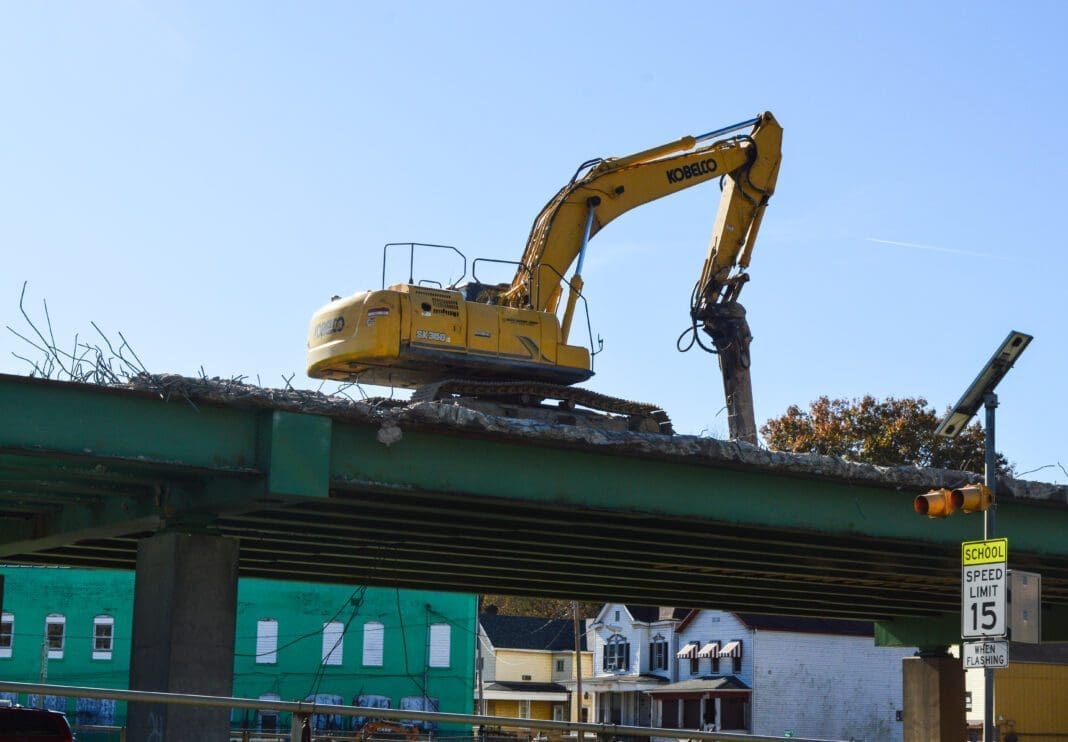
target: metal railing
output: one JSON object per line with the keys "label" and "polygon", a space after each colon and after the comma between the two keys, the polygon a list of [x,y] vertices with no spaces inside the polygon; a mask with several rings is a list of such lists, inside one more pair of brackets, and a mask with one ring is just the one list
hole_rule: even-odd
{"label": "metal railing", "polygon": [[[648,737],[715,742],[719,741],[744,740],[751,742],[774,742],[783,738],[732,732],[710,732],[694,730],[645,727],[605,723],[584,723],[438,712],[322,704],[293,701],[272,701],[260,699],[54,685],[0,681],[0,691],[30,694],[46,694],[59,696],[108,699],[134,702],[235,709],[268,710],[293,714],[289,741],[301,742],[303,726],[314,714],[369,717],[401,721],[427,721],[447,724],[529,729],[577,735],[580,741],[584,735],[591,735],[602,741],[623,737]],[[795,742],[844,742],[830,739],[794,737]]]}

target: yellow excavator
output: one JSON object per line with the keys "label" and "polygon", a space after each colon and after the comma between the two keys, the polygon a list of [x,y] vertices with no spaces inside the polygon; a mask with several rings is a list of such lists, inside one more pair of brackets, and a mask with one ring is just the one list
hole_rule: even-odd
{"label": "yellow excavator", "polygon": [[[582,269],[590,239],[615,218],[633,208],[710,180],[721,180],[721,197],[705,262],[691,300],[692,337],[686,349],[694,344],[719,355],[727,401],[729,431],[733,439],[757,441],[748,371],[750,334],[738,299],[764,212],[775,185],[781,159],[782,128],[769,112],[699,136],[686,137],[624,157],[588,160],[538,214],[511,283],[483,283],[477,279],[477,259],[466,284],[466,258],[453,247],[393,242],[385,250],[407,248],[413,265],[416,248],[439,248],[456,252],[463,259],[464,277],[446,286],[410,281],[335,299],[314,313],[308,335],[307,372],[310,377],[416,389],[413,400],[455,398],[515,402],[506,414],[525,414],[524,408],[545,410],[544,399],[556,400],[560,411],[545,419],[561,421],[579,405],[627,417],[631,429],[671,431],[665,414],[656,407],[608,397],[574,386],[593,376],[590,348],[568,343],[583,287]],[[713,348],[700,341],[698,327],[712,338]]]}

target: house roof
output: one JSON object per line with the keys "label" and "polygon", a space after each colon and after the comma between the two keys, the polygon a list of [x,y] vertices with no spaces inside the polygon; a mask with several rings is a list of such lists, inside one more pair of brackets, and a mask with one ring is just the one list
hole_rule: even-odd
{"label": "house roof", "polygon": [[661,685],[668,683],[668,678],[650,673],[642,673],[638,674],[618,674],[598,675],[591,678],[583,678],[583,687],[602,687],[611,687],[641,686],[650,684]]}
{"label": "house roof", "polygon": [[1050,664],[1068,664],[1068,644],[1060,643],[1028,644],[1012,642],[1009,649],[1009,662],[1024,662]]}
{"label": "house roof", "polygon": [[[479,616],[479,622],[494,648],[560,651],[574,651],[574,622],[569,619],[548,619],[539,617],[511,616],[484,613]],[[587,651],[587,645],[584,630],[581,637],[581,651]]]}
{"label": "house roof", "polygon": [[803,617],[776,616],[745,613],[733,614],[752,630],[853,636],[874,637],[874,626],[872,622],[835,619],[826,619]]}
{"label": "house roof", "polygon": [[670,695],[674,693],[689,693],[713,691],[741,690],[747,691],[752,689],[735,676],[706,676],[706,677],[690,679],[669,684],[647,691],[651,694],[661,694]]}
{"label": "house roof", "polygon": [[567,693],[567,688],[560,684],[548,682],[528,682],[506,681],[499,680],[485,685],[485,690],[496,690],[541,693]]}
{"label": "house roof", "polygon": [[[635,621],[650,623],[666,620],[680,620],[692,610],[688,608],[662,607],[625,604],[624,607]],[[614,604],[604,604],[598,616],[599,619],[608,607]]]}

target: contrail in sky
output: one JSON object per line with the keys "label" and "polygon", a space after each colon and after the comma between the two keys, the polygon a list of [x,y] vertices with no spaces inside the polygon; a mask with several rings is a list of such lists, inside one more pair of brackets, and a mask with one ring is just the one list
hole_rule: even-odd
{"label": "contrail in sky", "polygon": [[958,249],[907,242],[887,240],[870,237],[864,239],[870,242],[895,246],[947,253],[964,255],[992,259],[1004,259],[1004,256],[1000,256]]}

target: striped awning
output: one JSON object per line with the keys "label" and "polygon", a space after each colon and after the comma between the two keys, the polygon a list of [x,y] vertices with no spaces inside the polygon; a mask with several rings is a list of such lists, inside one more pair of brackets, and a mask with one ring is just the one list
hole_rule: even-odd
{"label": "striped awning", "polygon": [[693,642],[686,645],[676,653],[676,657],[680,659],[692,659],[698,657],[699,648],[699,644]]}
{"label": "striped awning", "polygon": [[719,651],[719,657],[727,657],[738,658],[742,656],[742,643],[740,639],[726,643]]}
{"label": "striped awning", "polygon": [[700,649],[697,654],[697,658],[714,658],[719,656],[719,642],[709,642]]}

